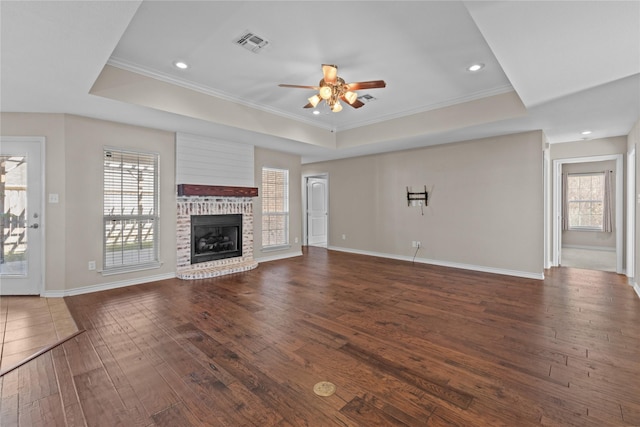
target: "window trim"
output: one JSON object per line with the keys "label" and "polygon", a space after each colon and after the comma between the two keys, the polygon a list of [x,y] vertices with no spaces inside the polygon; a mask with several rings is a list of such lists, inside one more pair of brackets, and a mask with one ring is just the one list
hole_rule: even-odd
{"label": "window trim", "polygon": [[[161,221],[159,209],[160,205],[160,154],[157,152],[142,150],[128,149],[110,146],[103,146],[102,184],[103,194],[102,235],[103,239],[102,246],[102,269],[98,272],[104,276],[130,272],[161,268],[162,264],[160,260],[160,227]],[[107,151],[144,156],[153,156],[154,160],[154,184],[153,188],[154,200],[154,205],[153,210],[155,214],[133,215],[105,215],[105,165],[106,153]],[[154,259],[150,261],[107,267],[107,240],[105,231],[108,224],[114,220],[117,221],[125,220],[153,221],[153,255]]]}

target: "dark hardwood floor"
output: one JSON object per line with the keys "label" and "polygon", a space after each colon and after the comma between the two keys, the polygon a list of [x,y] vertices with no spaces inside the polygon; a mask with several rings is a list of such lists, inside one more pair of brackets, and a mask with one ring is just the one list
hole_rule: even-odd
{"label": "dark hardwood floor", "polygon": [[[195,281],[170,280],[65,298],[78,327],[87,331],[3,377],[0,426],[85,426],[405,426],[640,426],[640,301],[622,275],[566,268],[548,270],[544,281],[532,280],[402,262],[306,247],[304,256],[262,264],[253,271],[220,278]],[[314,395],[313,385],[326,380],[338,386],[335,394],[327,398]]]}

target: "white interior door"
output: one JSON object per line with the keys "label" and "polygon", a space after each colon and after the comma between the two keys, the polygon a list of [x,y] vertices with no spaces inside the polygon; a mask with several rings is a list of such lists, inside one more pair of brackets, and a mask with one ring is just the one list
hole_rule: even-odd
{"label": "white interior door", "polygon": [[307,180],[307,230],[308,236],[307,241],[310,246],[322,246],[326,247],[327,243],[327,219],[328,211],[327,207],[328,203],[327,188],[328,183],[326,178],[310,177]]}
{"label": "white interior door", "polygon": [[42,148],[44,138],[19,138],[3,137],[0,141],[0,228],[0,295],[39,295],[42,288],[42,227],[43,223],[42,212]]}

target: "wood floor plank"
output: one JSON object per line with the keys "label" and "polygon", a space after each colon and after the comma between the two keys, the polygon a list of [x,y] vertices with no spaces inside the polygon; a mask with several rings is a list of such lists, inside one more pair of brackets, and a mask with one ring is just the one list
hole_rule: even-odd
{"label": "wood floor plank", "polygon": [[59,346],[51,350],[51,355],[57,380],[61,402],[65,417],[65,422],[67,426],[86,426],[86,421],[79,402],[77,392],[73,378],[63,346]]}
{"label": "wood floor plank", "polygon": [[18,402],[19,396],[18,392],[13,394],[3,394],[1,399],[0,406],[0,425],[5,426],[17,426],[19,417],[19,409]]}
{"label": "wood floor plank", "polygon": [[202,425],[204,424],[197,420],[183,404],[179,403],[167,408],[153,415],[152,418],[156,426],[161,427],[172,427],[176,426],[187,427],[194,427]]}
{"label": "wood floor plank", "polygon": [[74,377],[78,392],[79,399],[86,419],[89,426],[124,426],[131,425],[131,420],[128,419],[126,409],[115,388],[109,379],[108,375],[102,367],[97,369],[79,374]]}
{"label": "wood floor plank", "polygon": [[339,411],[347,416],[361,425],[372,426],[370,427],[378,426],[382,427],[389,426],[406,426],[408,425],[390,414],[383,411],[373,405],[369,404],[364,398],[356,397],[347,404]]}

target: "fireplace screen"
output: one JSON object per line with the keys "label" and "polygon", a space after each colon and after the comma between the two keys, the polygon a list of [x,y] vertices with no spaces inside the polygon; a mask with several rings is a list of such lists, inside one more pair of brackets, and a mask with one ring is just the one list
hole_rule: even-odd
{"label": "fireplace screen", "polygon": [[191,264],[227,258],[242,256],[242,214],[229,214],[227,215],[195,215],[191,216]]}

